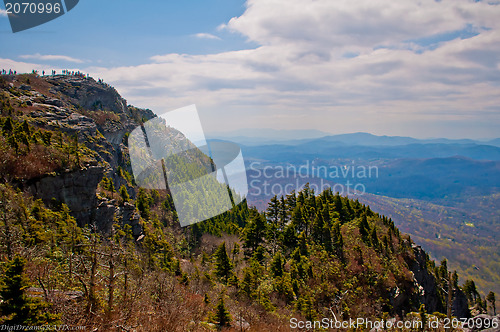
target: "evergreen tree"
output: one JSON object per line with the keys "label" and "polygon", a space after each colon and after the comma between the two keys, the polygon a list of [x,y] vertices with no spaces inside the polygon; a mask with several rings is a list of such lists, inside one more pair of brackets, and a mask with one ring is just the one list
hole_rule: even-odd
{"label": "evergreen tree", "polygon": [[427,330],[426,329],[427,323],[427,317],[426,313],[425,304],[421,304],[419,308],[419,314],[421,322],[420,330],[423,331]]}
{"label": "evergreen tree", "polygon": [[371,243],[374,248],[377,249],[379,248],[379,242],[376,230],[376,227],[373,227],[371,234]]}
{"label": "evergreen tree", "polygon": [[470,304],[472,304],[476,302],[479,297],[479,294],[476,288],[474,281],[470,279],[469,279],[467,280],[466,280],[462,288],[462,289],[466,296]]}
{"label": "evergreen tree", "polygon": [[232,265],[226,251],[226,246],[224,241],[217,249],[214,254],[215,258],[215,275],[227,282],[232,273]]}
{"label": "evergreen tree", "polygon": [[252,254],[263,241],[263,238],[266,230],[264,218],[256,211],[252,209],[252,216],[243,233],[242,239],[245,250],[245,255],[251,256]]}
{"label": "evergreen tree", "polygon": [[273,255],[277,249],[278,245],[278,237],[281,230],[279,225],[280,203],[276,195],[272,197],[268,205],[268,208],[266,212],[267,222],[267,227],[266,236],[268,241],[271,245]]}
{"label": "evergreen tree", "polygon": [[229,326],[232,320],[232,318],[228,310],[226,309],[223,297],[223,295],[222,294],[219,298],[218,303],[215,309],[214,316],[214,320],[220,327],[224,327]]}
{"label": "evergreen tree", "polygon": [[2,278],[2,286],[0,290],[0,294],[2,301],[0,304],[0,312],[1,316],[0,320],[2,324],[38,326],[49,324],[54,324],[58,322],[58,316],[47,312],[48,304],[43,302],[39,299],[29,298],[24,291],[28,288],[28,279],[24,272],[25,262],[23,258],[17,256],[12,260],[7,262],[5,272]]}
{"label": "evergreen tree", "polygon": [[128,202],[130,198],[127,190],[125,186],[126,185],[122,185],[120,188],[120,195],[124,202]]}
{"label": "evergreen tree", "polygon": [[273,276],[276,277],[281,277],[283,274],[283,267],[284,263],[281,254],[278,252],[273,258],[272,262],[271,263],[270,270]]}
{"label": "evergreen tree", "polygon": [[332,239],[332,244],[334,252],[338,258],[342,260],[343,258],[343,238],[342,236],[340,222],[338,222],[333,226]]}
{"label": "evergreen tree", "polygon": [[366,214],[363,214],[358,226],[359,226],[359,231],[362,239],[365,243],[369,242],[368,236],[370,228],[368,223]]}
{"label": "evergreen tree", "polygon": [[254,252],[253,256],[252,257],[253,260],[261,264],[264,262],[266,256],[266,252],[264,248],[265,247],[259,246]]}
{"label": "evergreen tree", "polygon": [[249,298],[251,297],[254,287],[254,276],[252,273],[251,269],[247,267],[247,268],[244,269],[243,274],[243,279],[241,283],[241,291]]}
{"label": "evergreen tree", "polygon": [[10,117],[7,117],[7,118],[3,124],[2,129],[5,134],[11,134],[13,129],[13,123]]}
{"label": "evergreen tree", "polygon": [[146,191],[142,188],[140,188],[137,197],[136,201],[136,205],[141,214],[141,216],[145,219],[149,219],[150,198]]}

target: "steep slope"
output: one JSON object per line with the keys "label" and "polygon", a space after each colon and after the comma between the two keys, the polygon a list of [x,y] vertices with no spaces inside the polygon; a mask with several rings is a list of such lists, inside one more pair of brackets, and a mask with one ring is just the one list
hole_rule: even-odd
{"label": "steep slope", "polygon": [[[109,210],[115,209],[96,195],[98,184],[105,175],[112,178],[117,188],[124,185],[131,196],[135,198],[135,192],[132,187],[125,136],[144,121],[154,117],[153,111],[127,106],[126,102],[111,86],[80,75],[68,76],[64,75],[41,77],[34,74],[29,75],[4,75],[0,80],[0,97],[2,116],[0,123],[3,129],[0,138],[6,144],[0,152],[4,161],[0,167],[3,181],[11,181],[51,206],[63,203],[67,204],[80,225],[98,223],[100,228],[108,229],[113,221]],[[131,222],[137,224],[138,218]]]}

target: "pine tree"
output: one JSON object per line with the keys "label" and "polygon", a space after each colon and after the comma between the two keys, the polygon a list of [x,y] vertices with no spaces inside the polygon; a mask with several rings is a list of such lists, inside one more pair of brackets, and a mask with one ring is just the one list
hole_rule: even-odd
{"label": "pine tree", "polygon": [[240,247],[238,243],[235,243],[232,250],[231,249],[232,259],[232,263],[235,264],[235,260],[236,260],[240,252]]}
{"label": "pine tree", "polygon": [[344,246],[341,230],[340,222],[338,222],[333,226],[332,237],[332,244],[334,252],[339,259],[343,261],[343,244]]}
{"label": "pine tree", "polygon": [[2,300],[0,304],[0,310],[1,316],[0,320],[3,324],[16,325],[20,325],[39,326],[49,324],[55,324],[59,321],[56,315],[47,312],[48,304],[43,302],[39,299],[30,298],[26,295],[25,291],[28,286],[28,279],[24,272],[25,262],[23,258],[17,256],[7,263],[4,275],[2,278],[2,286],[0,293]]}
{"label": "pine tree", "polygon": [[264,233],[265,235],[265,228],[266,230],[264,218],[256,211],[252,210],[252,216],[249,222],[245,228],[242,238],[243,242],[243,245],[245,249],[245,255],[250,256],[252,255],[253,251],[255,251],[263,241]]}
{"label": "pine tree", "polygon": [[478,296],[480,298],[474,282],[473,280],[466,280],[462,288],[462,289],[466,296],[470,304],[474,304],[477,300]]}
{"label": "pine tree", "polygon": [[267,221],[267,238],[271,246],[273,255],[277,248],[278,238],[278,234],[281,230],[279,226],[280,202],[275,194],[274,198],[273,196],[268,204],[268,208],[266,213]]}
{"label": "pine tree", "polygon": [[224,241],[217,249],[214,255],[215,257],[215,275],[227,282],[232,273],[232,265],[226,251],[226,246]]}
{"label": "pine tree", "polygon": [[241,291],[249,298],[251,297],[254,287],[254,277],[250,268],[248,267],[244,269],[243,274],[243,279],[241,283]]}
{"label": "pine tree", "polygon": [[362,238],[363,242],[367,243],[369,241],[368,236],[370,228],[368,223],[366,214],[363,214],[363,215],[360,222],[359,223],[359,231]]}
{"label": "pine tree", "polygon": [[276,277],[281,277],[283,274],[283,265],[284,263],[281,254],[278,252],[273,258],[272,262],[271,263],[270,270],[273,276]]}
{"label": "pine tree", "polygon": [[426,313],[425,304],[421,304],[419,308],[419,314],[421,322],[420,330],[423,331],[427,330],[426,329],[427,323],[427,318]]}
{"label": "pine tree", "polygon": [[3,132],[7,134],[11,134],[13,129],[13,125],[12,121],[10,117],[8,117],[5,121],[2,127]]}
{"label": "pine tree", "polygon": [[373,227],[371,234],[371,240],[372,246],[376,249],[378,249],[380,244],[379,243],[378,236],[376,231],[376,227]]}
{"label": "pine tree", "polygon": [[215,309],[214,316],[214,321],[221,327],[230,326],[230,324],[232,320],[232,318],[228,310],[226,309],[223,297],[223,295],[222,294],[219,298],[218,303]]}
{"label": "pine tree", "polygon": [[128,202],[130,198],[127,190],[125,186],[126,185],[122,185],[120,188],[120,195],[124,202]]}

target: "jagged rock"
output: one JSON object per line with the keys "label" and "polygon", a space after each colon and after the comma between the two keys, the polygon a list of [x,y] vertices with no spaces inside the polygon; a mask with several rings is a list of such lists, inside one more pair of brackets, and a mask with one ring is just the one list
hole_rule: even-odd
{"label": "jagged rock", "polygon": [[241,317],[238,317],[234,322],[234,328],[235,326],[236,330],[245,331],[250,329],[250,325],[246,320]]}
{"label": "jagged rock", "polygon": [[[471,332],[481,331],[484,332],[500,332],[500,315],[494,316],[489,315],[485,314],[480,314],[475,316],[471,320],[467,320],[464,325],[464,331]],[[468,325],[469,322],[472,322],[471,326]]]}
{"label": "jagged rock", "polygon": [[46,101],[45,99],[45,104],[61,107],[65,106],[64,105],[64,104],[61,100],[57,99],[47,99]]}
{"label": "jagged rock", "polygon": [[143,230],[140,224],[140,216],[134,205],[127,202],[120,206],[115,206],[116,200],[101,199],[96,210],[95,220],[97,228],[99,231],[105,234],[110,234],[113,222],[116,218],[119,224],[124,225],[130,225],[131,227],[134,238],[138,238],[142,233]]}
{"label": "jagged rock", "polygon": [[104,174],[104,168],[100,166],[91,166],[88,168],[53,176],[47,176],[30,182],[27,189],[37,198],[42,199],[46,204],[50,205],[53,199],[67,205],[80,226],[93,222],[94,213],[93,212],[97,204],[96,189]]}
{"label": "jagged rock", "polygon": [[98,203],[95,214],[95,222],[98,230],[105,234],[110,234],[111,230],[111,226],[112,226],[117,209],[114,205],[114,200],[112,201],[106,199],[102,199]]}
{"label": "jagged rock", "polygon": [[459,289],[454,291],[454,299],[452,305],[452,315],[459,318],[469,318],[471,315],[470,311],[468,307],[468,301],[465,295],[462,290]]}
{"label": "jagged rock", "polygon": [[402,312],[402,307],[406,304],[408,300],[408,296],[403,292],[396,286],[392,290],[390,295],[390,299],[392,307],[398,312]]}
{"label": "jagged rock", "polygon": [[[118,207],[115,202],[99,200],[96,194],[97,187],[105,172],[112,178],[118,189],[122,184],[128,187],[128,181],[117,175],[116,170],[118,166],[131,173],[127,155],[127,148],[123,143],[123,136],[137,127],[141,121],[149,120],[155,116],[152,111],[129,106],[114,88],[102,82],[98,82],[91,78],[76,76],[57,75],[43,78],[48,84],[49,97],[25,85],[21,85],[20,89],[26,91],[18,96],[12,95],[13,99],[21,103],[26,103],[35,109],[27,112],[28,120],[31,124],[44,129],[66,133],[69,137],[77,134],[79,143],[96,152],[92,157],[96,159],[89,168],[75,171],[68,171],[22,182],[21,186],[25,187],[37,198],[41,198],[49,207],[53,200],[67,204],[80,226],[90,223],[95,223],[99,229],[105,233],[109,232],[115,218],[124,224],[129,224],[135,237],[139,237],[142,233],[139,214],[133,205],[127,203]],[[136,195],[134,190],[130,190],[129,195],[133,199]],[[8,86],[15,87],[10,82]]]}
{"label": "jagged rock", "polygon": [[29,91],[31,90],[31,86],[30,85],[22,84],[19,87],[19,89],[25,91]]}
{"label": "jagged rock", "polygon": [[130,225],[132,229],[132,233],[135,238],[138,238],[142,233],[142,227],[140,224],[140,216],[135,206],[125,201],[124,205],[119,208],[118,215],[121,219],[122,225],[126,224]]}
{"label": "jagged rock", "polygon": [[417,287],[422,287],[422,291],[417,295],[420,297],[420,301],[424,304],[427,311],[430,312],[440,311],[444,309],[439,302],[439,297],[437,293],[437,284],[435,279],[433,275],[429,273],[426,266],[427,260],[426,254],[424,250],[419,246],[413,246],[413,250],[415,258],[409,265],[410,270],[414,273],[414,279],[417,283]]}

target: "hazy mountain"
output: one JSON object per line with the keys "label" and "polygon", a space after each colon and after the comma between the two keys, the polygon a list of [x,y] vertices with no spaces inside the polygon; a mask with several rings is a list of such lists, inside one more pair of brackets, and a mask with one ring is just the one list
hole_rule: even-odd
{"label": "hazy mountain", "polygon": [[263,142],[266,141],[284,141],[300,139],[306,139],[324,137],[332,134],[323,131],[311,129],[301,130],[300,129],[294,130],[284,130],[268,128],[256,128],[252,129],[243,129],[232,131],[207,133],[207,136],[214,138],[236,138],[254,140]]}
{"label": "hazy mountain", "polygon": [[[262,130],[261,135],[252,134],[244,130],[233,133],[219,134],[212,134],[211,137],[227,139],[240,144],[249,146],[264,145],[272,145],[277,144],[293,146],[312,143],[313,145],[320,144],[329,144],[333,146],[343,145],[352,146],[394,146],[414,144],[434,144],[457,145],[487,145],[500,147],[500,138],[488,141],[483,141],[467,139],[450,139],[444,138],[422,139],[418,139],[410,137],[394,136],[379,136],[364,132],[335,135],[321,135],[322,132],[316,131],[303,131],[303,133],[292,131],[283,131],[282,135],[277,130],[277,133],[270,133],[266,130]],[[302,135],[308,138],[301,138]],[[286,139],[289,135],[291,138]]]}

